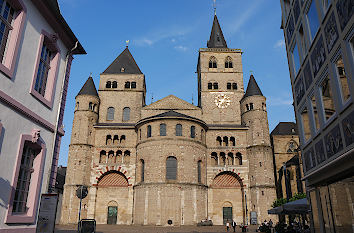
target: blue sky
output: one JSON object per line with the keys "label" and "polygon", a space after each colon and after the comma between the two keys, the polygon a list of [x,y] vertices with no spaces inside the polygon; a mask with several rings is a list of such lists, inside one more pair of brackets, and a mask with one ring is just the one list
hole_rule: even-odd
{"label": "blue sky", "polygon": [[[147,104],[151,103],[152,93],[155,101],[171,94],[190,102],[194,99],[197,104],[197,81],[196,68],[199,48],[205,48],[210,35],[213,18],[213,0],[153,0],[149,1],[137,0],[122,1],[118,0],[59,0],[61,11],[64,17],[86,50],[88,55],[75,56],[72,66],[64,122],[66,133],[62,140],[59,162],[60,165],[66,165],[71,135],[75,97],[91,72],[97,87],[99,82],[99,76],[124,49],[126,40],[130,40],[129,48],[141,70],[145,74],[147,87]],[[279,1],[261,0],[217,0],[217,15],[229,48],[239,48],[243,50],[243,61],[244,83],[246,88],[251,70],[263,93],[267,98],[268,118],[271,132],[280,121],[294,121],[294,114],[292,104],[292,96],[283,33],[280,28],[281,12]]]}

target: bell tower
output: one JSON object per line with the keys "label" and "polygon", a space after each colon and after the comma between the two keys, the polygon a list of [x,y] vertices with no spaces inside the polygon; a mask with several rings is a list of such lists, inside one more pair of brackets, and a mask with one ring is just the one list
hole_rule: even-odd
{"label": "bell tower", "polygon": [[199,55],[197,68],[198,78],[198,106],[203,109],[203,120],[209,124],[223,124],[228,123],[237,124],[241,124],[240,101],[244,93],[243,81],[242,62],[241,58],[242,52],[240,49],[231,49],[227,47],[227,44],[220,26],[217,16],[215,14],[209,41],[207,43],[207,48],[201,48],[199,51]]}

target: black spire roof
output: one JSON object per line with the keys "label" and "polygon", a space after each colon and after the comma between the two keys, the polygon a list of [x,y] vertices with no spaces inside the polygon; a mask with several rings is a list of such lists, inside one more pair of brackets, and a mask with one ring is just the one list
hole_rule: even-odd
{"label": "black spire roof", "polygon": [[250,96],[258,95],[263,96],[263,95],[253,75],[251,75],[250,78],[245,95],[244,94],[243,98]]}
{"label": "black spire roof", "polygon": [[126,48],[110,65],[103,73],[104,74],[142,74],[142,73],[129,50],[127,46]]}
{"label": "black spire roof", "polygon": [[98,96],[97,89],[96,91],[95,85],[91,76],[90,76],[85,83],[79,92],[78,95],[87,95]]}
{"label": "black spire roof", "polygon": [[298,135],[297,127],[296,123],[292,122],[279,122],[279,124],[275,127],[271,133],[271,135]]}
{"label": "black spire roof", "polygon": [[210,48],[227,48],[227,44],[224,37],[219,23],[216,15],[215,14],[213,24],[209,41],[207,43],[207,47]]}

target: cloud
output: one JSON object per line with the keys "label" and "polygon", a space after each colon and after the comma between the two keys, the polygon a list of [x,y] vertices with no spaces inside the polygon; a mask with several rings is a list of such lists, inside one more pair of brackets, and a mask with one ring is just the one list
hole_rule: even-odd
{"label": "cloud", "polygon": [[274,48],[284,48],[285,47],[285,43],[284,39],[280,39],[282,40],[278,40],[274,45]]}
{"label": "cloud", "polygon": [[257,0],[259,1],[254,1],[254,3],[247,9],[245,9],[241,15],[237,15],[237,17],[232,21],[234,22],[230,24],[229,29],[228,31],[232,34],[238,32],[241,28],[249,19],[252,15],[256,13],[257,8],[259,8],[262,4],[264,0]]}
{"label": "cloud", "polygon": [[189,49],[185,46],[180,45],[173,47],[177,50],[183,51],[184,52],[188,50]]}

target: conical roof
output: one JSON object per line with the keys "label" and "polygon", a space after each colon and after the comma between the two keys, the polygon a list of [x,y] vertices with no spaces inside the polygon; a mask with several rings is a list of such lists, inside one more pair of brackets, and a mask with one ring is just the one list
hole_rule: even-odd
{"label": "conical roof", "polygon": [[115,59],[103,73],[104,74],[142,74],[142,73],[129,50],[127,46],[126,49]]}
{"label": "conical roof", "polygon": [[243,98],[250,96],[253,96],[258,95],[263,96],[263,95],[253,75],[251,75],[250,78],[245,95],[244,94]]}
{"label": "conical roof", "polygon": [[77,96],[80,95],[87,95],[98,96],[98,95],[95,85],[91,76],[90,76],[85,83],[79,92]]}
{"label": "conical roof", "polygon": [[219,23],[216,15],[215,14],[213,24],[209,41],[208,40],[207,47],[210,48],[227,48],[227,44],[224,37]]}

